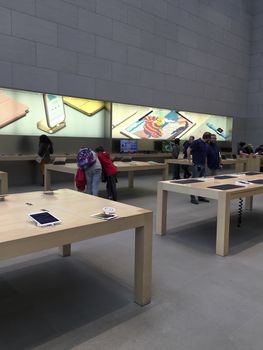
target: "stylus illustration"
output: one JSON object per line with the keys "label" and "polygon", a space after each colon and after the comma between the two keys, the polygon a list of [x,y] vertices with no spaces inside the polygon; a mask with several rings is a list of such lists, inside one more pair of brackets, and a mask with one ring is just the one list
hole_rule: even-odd
{"label": "stylus illustration", "polygon": [[206,125],[215,132],[226,140],[229,136],[230,135],[225,132],[224,131],[223,129],[219,127],[219,128],[217,127],[213,124],[209,122]]}

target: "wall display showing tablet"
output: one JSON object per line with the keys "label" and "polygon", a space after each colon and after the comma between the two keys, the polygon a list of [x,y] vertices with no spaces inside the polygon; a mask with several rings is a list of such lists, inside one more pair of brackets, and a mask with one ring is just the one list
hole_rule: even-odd
{"label": "wall display showing tablet", "polygon": [[213,133],[211,134],[216,134],[218,141],[232,141],[232,136],[233,118],[224,116],[220,116],[208,114],[195,113],[191,112],[179,111],[179,113],[187,118],[191,118],[195,123],[195,125],[191,131],[189,135],[190,136],[192,135],[196,137],[201,137],[203,133],[207,131]]}
{"label": "wall display showing tablet", "polygon": [[50,134],[61,137],[85,137],[102,138],[105,134],[105,121],[109,116],[105,109],[105,102],[66,96],[61,96],[53,94],[47,94],[2,88],[0,91],[0,135],[11,135],[38,136],[42,134]]}
{"label": "wall display showing tablet", "polygon": [[27,114],[29,110],[28,106],[15,100],[15,99],[8,97],[3,90],[0,90],[0,128],[2,128],[9,124],[10,124],[19,119],[23,117]]}
{"label": "wall display showing tablet", "polygon": [[105,104],[103,101],[92,100],[88,99],[78,98],[65,96],[63,99],[64,103],[73,108],[87,115],[88,116],[92,116],[97,113],[104,108]]}
{"label": "wall display showing tablet", "polygon": [[165,140],[170,140],[177,138],[188,139],[190,135],[199,138],[206,131],[213,133],[215,133],[220,141],[232,141],[232,130],[233,118],[224,116],[205,114],[174,110],[162,109],[151,107],[128,105],[116,103],[112,103],[112,138],[142,139]]}

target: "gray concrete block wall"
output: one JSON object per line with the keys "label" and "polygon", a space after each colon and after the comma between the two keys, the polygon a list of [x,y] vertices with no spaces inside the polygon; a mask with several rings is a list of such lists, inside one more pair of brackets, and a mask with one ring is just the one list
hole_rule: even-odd
{"label": "gray concrete block wall", "polygon": [[[247,117],[247,98],[249,71],[250,39],[252,18],[251,7],[243,0],[230,1],[226,0],[53,0],[0,0],[0,86],[28,89],[130,103],[141,104],[242,117]],[[255,88],[257,84],[249,83]]]}
{"label": "gray concrete block wall", "polygon": [[251,50],[250,73],[248,87],[248,117],[246,121],[246,138],[247,142],[251,143],[256,146],[263,143],[263,2],[259,0],[254,0],[253,5],[253,20],[251,44]]}

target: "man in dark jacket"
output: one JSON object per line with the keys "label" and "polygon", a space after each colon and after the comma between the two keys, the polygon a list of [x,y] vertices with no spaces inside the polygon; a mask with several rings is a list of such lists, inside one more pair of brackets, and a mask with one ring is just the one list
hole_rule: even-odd
{"label": "man in dark jacket", "polygon": [[[188,140],[186,140],[183,144],[183,158],[185,159],[189,158],[187,156],[187,150],[191,145],[195,139],[195,137],[194,136],[190,136]],[[183,165],[184,174],[184,178],[189,178],[191,175],[190,168],[189,170],[189,165]]]}
{"label": "man in dark jacket", "polygon": [[221,157],[220,150],[216,142],[217,142],[217,138],[215,134],[211,134],[210,142],[207,145],[207,166],[209,170],[209,175],[213,176],[217,174],[217,170],[220,169],[222,169],[222,161]]}
{"label": "man in dark jacket", "polygon": [[[210,140],[211,134],[210,132],[205,132],[202,137],[194,141],[188,149],[187,152],[188,158],[190,162],[190,156],[192,153],[192,177],[194,178],[201,177],[205,176],[205,168],[207,156],[207,144]],[[199,204],[198,200],[201,201],[205,202],[209,202],[209,200],[203,197],[199,196],[197,201],[195,196],[191,195],[191,203],[195,204]]]}

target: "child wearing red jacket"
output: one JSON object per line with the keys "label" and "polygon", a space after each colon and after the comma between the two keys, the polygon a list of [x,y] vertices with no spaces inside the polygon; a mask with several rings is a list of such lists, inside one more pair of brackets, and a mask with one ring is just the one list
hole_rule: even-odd
{"label": "child wearing red jacket", "polygon": [[101,146],[100,146],[95,149],[95,151],[101,164],[103,173],[106,181],[106,185],[108,196],[108,198],[112,200],[117,201],[117,191],[116,184],[117,180],[116,176],[117,172],[117,167],[115,166],[110,158],[110,154],[104,150],[105,149]]}

